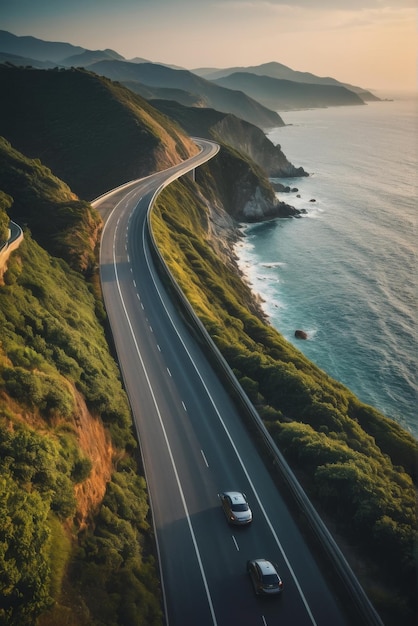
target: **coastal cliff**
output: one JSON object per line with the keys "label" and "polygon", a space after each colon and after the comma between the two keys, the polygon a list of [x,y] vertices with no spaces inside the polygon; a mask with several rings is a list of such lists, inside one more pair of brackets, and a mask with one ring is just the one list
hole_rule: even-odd
{"label": "coastal cliff", "polygon": [[[228,213],[236,222],[249,222],[264,221],[269,219],[297,217],[302,213],[292,206],[278,199],[272,185],[259,166],[247,157],[223,143],[219,155],[206,166],[210,172],[211,178],[217,194]],[[196,172],[196,182],[200,182],[204,176],[205,168]]]}

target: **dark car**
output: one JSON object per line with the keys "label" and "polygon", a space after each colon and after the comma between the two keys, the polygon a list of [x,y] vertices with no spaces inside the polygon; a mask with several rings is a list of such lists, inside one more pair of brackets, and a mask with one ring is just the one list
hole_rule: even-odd
{"label": "dark car", "polygon": [[282,593],[283,588],[283,583],[277,571],[277,566],[270,561],[263,559],[255,559],[247,561],[247,571],[251,580],[256,594],[273,595]]}
{"label": "dark car", "polygon": [[227,491],[219,494],[222,506],[227,519],[230,524],[239,525],[244,525],[249,524],[252,520],[252,513],[247,501],[247,499],[244,493],[236,491]]}

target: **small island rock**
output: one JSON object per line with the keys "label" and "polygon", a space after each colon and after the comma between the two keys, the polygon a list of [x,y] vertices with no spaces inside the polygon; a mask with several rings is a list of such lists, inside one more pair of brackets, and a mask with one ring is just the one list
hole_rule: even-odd
{"label": "small island rock", "polygon": [[305,339],[305,341],[308,337],[307,333],[305,331],[301,330],[296,330],[295,333],[295,337],[299,339]]}

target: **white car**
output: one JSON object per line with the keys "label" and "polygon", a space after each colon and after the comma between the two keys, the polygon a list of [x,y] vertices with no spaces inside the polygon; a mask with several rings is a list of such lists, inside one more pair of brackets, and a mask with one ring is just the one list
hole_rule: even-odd
{"label": "white car", "polygon": [[252,513],[247,501],[247,499],[244,493],[236,491],[227,491],[219,494],[222,506],[227,519],[230,524],[239,525],[244,525],[249,524],[252,520]]}

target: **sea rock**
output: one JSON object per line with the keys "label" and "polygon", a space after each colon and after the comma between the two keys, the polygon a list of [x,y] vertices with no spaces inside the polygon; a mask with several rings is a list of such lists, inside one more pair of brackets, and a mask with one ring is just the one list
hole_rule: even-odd
{"label": "sea rock", "polygon": [[286,186],[281,183],[271,181],[273,188],[276,192],[289,193],[291,190],[290,186]]}
{"label": "sea rock", "polygon": [[248,200],[238,216],[241,221],[254,222],[268,220],[280,217],[297,217],[300,215],[301,211],[290,205],[281,201],[269,202],[266,198],[259,187],[258,187],[252,197]]}
{"label": "sea rock", "polygon": [[304,331],[299,329],[294,331],[296,332],[294,333],[296,338],[306,340],[308,337],[307,333]]}

